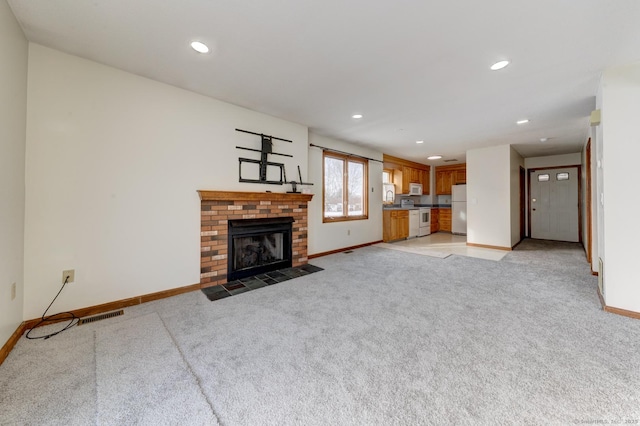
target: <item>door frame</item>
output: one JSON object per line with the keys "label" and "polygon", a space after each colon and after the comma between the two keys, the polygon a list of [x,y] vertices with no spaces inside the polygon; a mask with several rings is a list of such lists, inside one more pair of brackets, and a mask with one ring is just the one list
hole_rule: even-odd
{"label": "door frame", "polygon": [[520,218],[520,242],[526,237],[526,231],[525,227],[526,215],[527,196],[526,189],[526,172],[524,167],[520,165],[519,170],[519,190],[520,192],[519,196],[520,200],[520,204],[519,208],[520,210],[519,214]]}
{"label": "door frame", "polygon": [[589,138],[586,147],[586,163],[585,167],[586,181],[586,229],[587,237],[586,254],[588,263],[590,264],[593,271],[592,258],[592,187],[591,179],[592,177],[591,168],[591,138]]}
{"label": "door frame", "polygon": [[527,229],[529,237],[531,238],[531,204],[530,200],[531,196],[531,181],[532,173],[537,171],[567,168],[577,168],[578,180],[577,179],[578,187],[578,204],[577,208],[578,212],[578,242],[583,243],[582,216],[582,196],[581,187],[582,165],[560,165],[558,166],[530,168],[528,170],[528,184],[527,188],[528,200],[529,201],[528,206],[527,213],[528,225]]}

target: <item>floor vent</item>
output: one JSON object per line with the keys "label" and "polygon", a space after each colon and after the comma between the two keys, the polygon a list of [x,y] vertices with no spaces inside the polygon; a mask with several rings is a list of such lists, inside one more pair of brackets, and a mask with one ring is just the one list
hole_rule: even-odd
{"label": "floor vent", "polygon": [[122,310],[118,310],[120,311],[116,311],[98,315],[92,317],[84,318],[80,319],[77,324],[77,325],[81,325],[94,322],[97,321],[106,319],[118,316],[123,315],[124,311]]}
{"label": "floor vent", "polygon": [[349,251],[345,251],[342,253],[349,254],[353,253],[353,251],[351,250],[347,250]]}

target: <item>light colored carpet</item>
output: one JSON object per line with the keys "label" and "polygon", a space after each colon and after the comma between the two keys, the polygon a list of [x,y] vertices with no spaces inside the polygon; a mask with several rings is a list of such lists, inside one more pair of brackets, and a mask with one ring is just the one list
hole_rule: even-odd
{"label": "light colored carpet", "polygon": [[[0,368],[0,423],[37,424],[44,418],[55,424],[67,424],[69,409],[48,401],[38,390],[39,378],[74,402],[82,418],[76,424],[97,424],[96,398],[107,380],[120,380],[119,375],[97,374],[97,384],[89,372],[99,370],[91,352],[91,336],[104,327],[115,327],[109,339],[115,347],[125,347],[126,340],[148,333],[143,326],[120,334],[115,326],[136,318],[148,318],[156,336],[164,336],[158,322],[148,314],[157,313],[168,333],[143,353],[152,370],[164,361],[175,369],[185,365],[195,378],[184,392],[203,393],[222,425],[340,425],[489,424],[572,424],[603,420],[640,419],[640,321],[602,312],[596,293],[596,278],[589,274],[584,259],[566,269],[505,261],[497,262],[453,255],[443,259],[366,246],[349,254],[339,253],[311,261],[326,270],[211,303],[198,291],[124,310],[126,315],[73,329],[45,342],[53,365],[74,361],[74,369],[50,369],[40,342],[22,340]],[[121,369],[137,364],[123,349],[110,354]],[[163,383],[152,390],[140,386],[139,399],[156,401],[152,392],[163,392],[172,385]],[[176,349],[182,354],[184,365],[175,358]],[[186,410],[199,413],[197,405]]]}
{"label": "light colored carpet", "polygon": [[439,258],[446,258],[452,254],[431,249],[427,246],[422,247],[418,246],[406,246],[395,244],[383,243],[379,243],[374,245],[375,247],[388,249],[401,251],[411,253],[434,257]]}
{"label": "light colored carpet", "polygon": [[218,423],[209,404],[201,391],[196,379],[187,366],[157,313],[152,313],[141,317],[105,326],[96,331],[97,424],[102,425],[131,424],[168,425],[184,423],[187,418],[190,425],[214,425]]}

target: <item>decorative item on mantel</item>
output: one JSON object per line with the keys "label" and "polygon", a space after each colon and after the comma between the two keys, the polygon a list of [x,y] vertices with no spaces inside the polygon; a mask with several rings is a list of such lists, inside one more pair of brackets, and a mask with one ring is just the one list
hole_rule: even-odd
{"label": "decorative item on mantel", "polygon": [[[298,164],[298,172],[300,181],[298,183],[294,180],[289,182],[288,183],[292,185],[292,191],[286,191],[289,193],[300,193],[302,192],[297,190],[297,185],[313,185],[313,183],[307,183],[303,182],[301,174],[300,166]],[[285,181],[286,179],[286,172],[285,174]]]}
{"label": "decorative item on mantel", "polygon": [[[292,155],[273,152],[273,139],[292,143],[293,141],[268,135],[235,128],[235,130],[241,132],[260,136],[262,143],[261,150],[237,146],[235,148],[261,153],[261,159],[258,160],[239,157],[239,182],[252,183],[262,183],[280,185],[286,183],[292,185],[292,191],[287,191],[290,193],[302,193],[296,189],[298,185],[313,185],[313,183],[307,183],[303,182],[299,164],[298,166],[299,182],[293,180],[287,182],[285,167],[284,163],[277,163],[268,161],[268,154],[290,157],[294,157]],[[242,163],[259,164],[259,179],[248,179],[242,177]],[[267,166],[278,167],[280,172],[280,180],[267,180]]]}

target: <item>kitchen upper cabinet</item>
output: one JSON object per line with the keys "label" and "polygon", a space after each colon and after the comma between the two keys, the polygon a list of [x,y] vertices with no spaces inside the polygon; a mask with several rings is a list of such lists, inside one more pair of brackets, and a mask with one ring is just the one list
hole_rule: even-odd
{"label": "kitchen upper cabinet", "polygon": [[409,194],[409,183],[415,183],[422,184],[423,195],[430,195],[430,173],[431,167],[429,166],[385,154],[383,154],[383,169],[392,171],[393,175],[393,182],[396,187],[396,194]]}
{"label": "kitchen upper cabinet", "polygon": [[452,188],[452,176],[450,171],[436,171],[436,195],[446,195],[452,193],[451,186]]}
{"label": "kitchen upper cabinet", "polygon": [[466,183],[466,164],[457,164],[452,166],[444,166],[436,167],[436,195],[448,195],[452,194],[452,185]]}
{"label": "kitchen upper cabinet", "polygon": [[423,195],[429,195],[430,191],[430,171],[424,170],[420,170],[420,183],[422,184],[423,190]]}
{"label": "kitchen upper cabinet", "polygon": [[383,240],[384,242],[407,238],[409,234],[409,210],[383,210]]}
{"label": "kitchen upper cabinet", "polygon": [[398,194],[407,194],[409,191],[409,184],[413,183],[423,184],[423,194],[428,195],[429,193],[429,171],[410,167],[408,166],[402,166],[403,168],[394,170],[393,181],[397,188]]}
{"label": "kitchen upper cabinet", "polygon": [[457,184],[466,184],[466,169],[464,170],[456,170],[452,180],[454,185]]}

